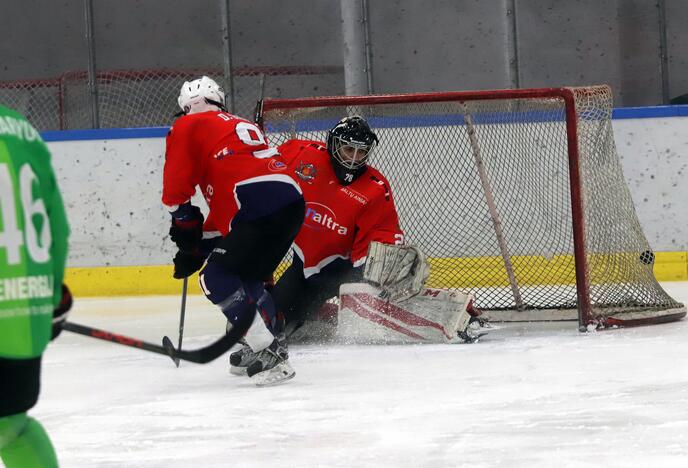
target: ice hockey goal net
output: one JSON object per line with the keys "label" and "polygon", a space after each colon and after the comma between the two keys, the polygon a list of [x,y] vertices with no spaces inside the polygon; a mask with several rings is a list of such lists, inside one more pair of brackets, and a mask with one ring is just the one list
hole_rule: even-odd
{"label": "ice hockey goal net", "polygon": [[642,231],[616,152],[611,125],[612,95],[608,86],[320,98],[292,100],[265,100],[258,115],[271,143],[277,145],[290,138],[325,140],[326,133],[341,117],[354,114],[366,117],[381,140],[371,164],[380,169],[390,181],[407,242],[416,244],[429,255],[432,268],[428,286],[471,290],[476,295],[478,306],[506,319],[578,319],[580,327],[667,322],[685,317],[686,309],[663,290],[653,274],[654,255]]}

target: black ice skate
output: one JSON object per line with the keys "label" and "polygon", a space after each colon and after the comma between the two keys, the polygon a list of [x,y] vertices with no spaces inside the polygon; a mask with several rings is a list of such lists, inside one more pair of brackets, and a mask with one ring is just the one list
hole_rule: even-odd
{"label": "black ice skate", "polygon": [[261,387],[266,386],[275,385],[295,377],[295,372],[288,361],[288,354],[286,346],[274,340],[270,346],[258,353],[256,361],[249,365],[247,369],[247,374],[257,386]]}
{"label": "black ice skate", "polygon": [[230,362],[230,373],[234,375],[247,375],[247,368],[252,364],[258,360],[258,353],[255,353],[242,339],[241,343],[242,347],[238,350],[230,354],[229,360]]}

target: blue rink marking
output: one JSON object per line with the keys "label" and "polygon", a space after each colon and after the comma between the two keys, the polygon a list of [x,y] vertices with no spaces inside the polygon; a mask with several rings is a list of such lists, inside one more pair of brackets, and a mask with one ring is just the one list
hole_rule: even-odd
{"label": "blue rink marking", "polygon": [[[170,127],[145,127],[143,128],[123,128],[45,131],[40,133],[45,142],[122,139],[151,138],[165,138]],[[429,114],[424,115],[381,117],[372,117],[368,119],[373,128],[408,127],[406,128],[452,125],[464,125],[463,115],[457,114],[447,114],[443,115]],[[613,110],[612,118],[616,120],[633,119],[683,117],[688,116],[688,105],[637,107],[617,108]],[[563,112],[528,111],[515,114],[510,112],[509,123],[563,121]],[[299,123],[296,128],[296,132],[326,131],[334,126],[338,120],[336,117],[329,119],[307,120]],[[479,124],[507,122],[503,117],[507,114],[494,112],[474,115],[474,123]],[[274,125],[267,124],[268,133],[281,132],[289,132],[293,129],[287,125]]]}
{"label": "blue rink marking", "polygon": [[98,140],[121,139],[152,138],[165,138],[169,130],[169,127],[144,127],[140,128],[120,128],[98,129],[68,130],[47,131],[41,132],[42,139],[47,142],[83,140]]}

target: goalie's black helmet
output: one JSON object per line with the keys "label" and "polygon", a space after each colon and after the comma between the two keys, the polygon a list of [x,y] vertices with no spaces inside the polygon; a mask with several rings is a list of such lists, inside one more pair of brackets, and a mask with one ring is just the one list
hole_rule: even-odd
{"label": "goalie's black helmet", "polygon": [[366,171],[368,160],[378,142],[378,137],[371,129],[366,120],[359,116],[353,116],[344,118],[327,133],[327,148],[330,155],[335,173],[337,177],[343,185],[349,185]]}

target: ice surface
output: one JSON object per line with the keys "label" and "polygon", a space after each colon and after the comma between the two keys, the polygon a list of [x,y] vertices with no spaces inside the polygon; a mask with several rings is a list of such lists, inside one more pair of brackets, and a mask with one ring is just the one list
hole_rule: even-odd
{"label": "ice surface", "polygon": [[[181,364],[179,370],[165,357],[65,332],[44,355],[42,395],[32,413],[48,429],[63,467],[472,467],[688,467],[688,319],[678,323],[584,334],[579,333],[574,322],[501,325],[477,344],[380,346],[303,345],[290,348],[296,378],[281,386],[256,389],[247,378],[229,375],[227,356],[207,365]],[[70,320],[159,343],[165,333],[177,340],[179,297],[78,299]],[[222,316],[201,297],[190,297],[187,309],[185,347],[197,347],[215,338],[225,328]],[[670,295],[688,303],[688,283],[664,283]]]}

